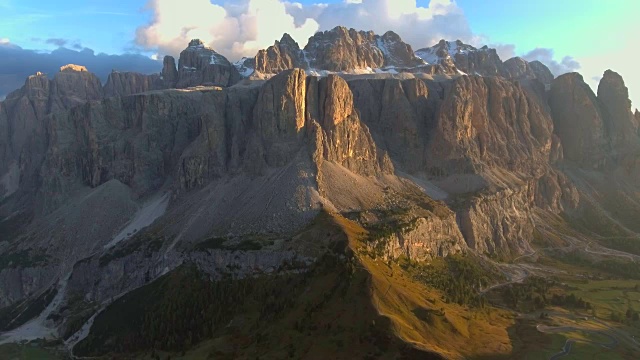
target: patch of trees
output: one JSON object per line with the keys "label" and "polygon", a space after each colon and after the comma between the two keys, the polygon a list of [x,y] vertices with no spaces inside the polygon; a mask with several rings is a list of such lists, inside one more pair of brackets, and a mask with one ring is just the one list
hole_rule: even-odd
{"label": "patch of trees", "polygon": [[569,307],[579,309],[589,310],[592,309],[592,305],[587,301],[580,297],[578,297],[572,293],[566,296],[564,295],[554,294],[551,300],[551,304],[558,306],[565,307]]}
{"label": "patch of trees", "polygon": [[251,314],[257,318],[257,324],[268,324],[280,318],[285,311],[295,306],[300,294],[306,290],[314,276],[323,272],[336,271],[338,261],[320,260],[320,264],[305,273],[242,279],[229,279],[212,281],[194,266],[186,265],[143,287],[129,293],[116,301],[96,317],[90,333],[86,338],[75,346],[74,354],[85,357],[131,353],[156,350],[181,353],[205,340],[228,334],[236,328],[245,326],[242,314]]}
{"label": "patch of trees", "polygon": [[459,255],[445,257],[443,266],[438,266],[432,264],[421,266],[416,277],[417,280],[444,292],[444,301],[456,303],[462,305],[484,308],[487,304],[486,298],[480,294],[480,289],[487,286],[489,282],[486,271],[483,268],[468,257]]}
{"label": "patch of trees", "polygon": [[507,305],[515,308],[529,304],[535,309],[543,309],[549,303],[548,292],[551,287],[555,284],[554,282],[540,277],[531,277],[521,284],[513,284],[502,289],[501,295],[503,300]]}

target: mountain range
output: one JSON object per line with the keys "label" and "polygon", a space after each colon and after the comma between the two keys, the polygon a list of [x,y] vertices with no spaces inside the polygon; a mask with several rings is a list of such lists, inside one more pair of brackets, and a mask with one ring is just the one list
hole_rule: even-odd
{"label": "mountain range", "polygon": [[[492,276],[464,289],[480,293],[491,284],[510,284],[524,271],[526,277],[544,272],[552,263],[526,268],[508,264],[551,247],[563,254],[582,249],[598,249],[606,238],[637,238],[640,224],[640,112],[633,113],[623,78],[613,71],[606,71],[595,94],[577,72],[555,77],[543,63],[516,58],[502,62],[495,49],[442,40],[433,47],[415,50],[392,31],[381,35],[340,27],[313,35],[303,49],[288,35],[252,57],[234,63],[195,38],[177,60],[167,55],[159,75],[112,72],[105,85],[84,67],[70,64],[51,77],[37,72],[0,104],[0,332],[0,343],[43,338],[59,340],[56,346],[74,355],[134,357],[147,352],[185,353],[206,347],[221,358],[325,358],[473,358],[513,354],[516,345],[503,345],[512,320],[501,307],[488,315],[445,299],[404,271],[405,264],[436,264],[449,259],[468,259]],[[468,340],[480,346],[455,346]]]}

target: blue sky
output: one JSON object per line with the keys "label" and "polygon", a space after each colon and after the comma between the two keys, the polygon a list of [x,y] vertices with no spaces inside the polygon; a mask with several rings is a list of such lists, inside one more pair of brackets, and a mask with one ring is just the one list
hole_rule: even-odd
{"label": "blue sky", "polygon": [[[303,8],[297,16],[312,19],[305,30],[298,29],[296,38],[303,46],[309,33],[344,22],[346,26],[364,28],[370,25],[376,31],[395,30],[416,48],[431,45],[441,37],[452,39],[459,37],[476,45],[488,44],[500,47],[503,56],[524,55],[537,48],[546,48],[549,58],[560,63],[565,56],[570,56],[579,62],[586,79],[595,87],[595,79],[610,67],[622,73],[628,84],[636,83],[640,86],[640,75],[629,56],[636,53],[630,44],[638,43],[636,37],[640,32],[640,24],[635,18],[640,12],[640,0],[482,0],[457,0],[447,6],[440,19],[419,22],[415,34],[389,16],[380,21],[371,16],[358,20],[355,12],[349,13],[340,8],[346,2],[363,2],[362,6],[372,4],[403,4],[408,8],[438,12],[435,3],[446,3],[453,0],[379,0],[298,0]],[[239,5],[250,0],[212,0],[213,6],[206,0],[155,0],[171,4],[172,8],[164,11],[145,0],[0,0],[0,44],[9,42],[22,48],[40,51],[52,51],[60,46],[78,50],[87,47],[98,53],[119,54],[137,52],[147,56],[178,52],[188,38],[195,34],[228,37],[236,36],[239,31],[222,21],[215,26],[207,27],[207,16],[214,18],[221,8],[232,14]],[[240,24],[244,37],[224,42],[220,39],[210,44],[231,58],[250,55],[256,49],[272,42],[277,35],[293,25],[282,24],[282,20],[275,20],[273,24],[255,25],[262,32],[276,25],[274,29],[256,40],[249,35],[255,24]],[[193,24],[183,24],[189,28],[200,28],[200,32],[164,37],[153,37],[154,31],[168,32],[167,18],[173,18],[176,12],[188,11],[187,6],[180,8],[175,4],[188,4],[196,9],[192,15],[199,20]],[[328,10],[321,14],[312,5],[319,2],[331,4]],[[274,4],[284,0],[251,0],[255,4]],[[189,13],[174,17],[190,23]],[[144,36],[136,38],[136,30],[144,28]],[[164,21],[154,21],[154,16],[164,15]],[[266,19],[277,16],[275,9]]]}
{"label": "blue sky", "polygon": [[[596,52],[612,50],[628,41],[632,41],[634,20],[640,10],[640,1],[632,0],[583,1],[571,0],[538,0],[534,1],[518,0],[457,0],[457,4],[463,11],[474,33],[484,35],[494,43],[515,44],[517,53],[521,54],[538,47],[553,48],[557,56],[571,55],[575,57],[588,56]],[[78,43],[99,52],[114,54],[134,51],[134,39],[136,28],[149,22],[152,14],[144,10],[147,0],[0,0],[0,38],[8,38],[14,43],[25,48],[54,49],[55,45],[41,43],[47,39],[66,39],[71,45]],[[304,4],[320,3],[339,3],[343,0],[297,0]],[[428,6],[429,0],[417,0],[418,6]],[[224,0],[214,0],[213,3],[224,3]]]}

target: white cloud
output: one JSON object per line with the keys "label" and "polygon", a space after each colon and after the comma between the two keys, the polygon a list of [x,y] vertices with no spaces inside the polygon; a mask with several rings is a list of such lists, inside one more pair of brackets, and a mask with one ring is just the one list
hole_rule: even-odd
{"label": "white cloud", "polygon": [[10,40],[7,38],[0,38],[0,45],[6,45],[10,44]]}
{"label": "white cloud", "polygon": [[148,49],[157,49],[161,53],[177,55],[185,47],[190,39],[199,38],[222,54],[232,59],[236,59],[245,56],[253,56],[257,51],[270,45],[287,31],[295,38],[307,38],[318,30],[318,24],[312,18],[296,24],[293,16],[288,13],[286,4],[279,0],[251,0],[224,6],[213,4],[208,0],[151,0],[146,7],[154,13],[152,23],[137,29],[136,43]]}
{"label": "white cloud", "polygon": [[575,72],[582,68],[581,67],[580,63],[572,57],[568,56],[563,57],[561,61],[554,60],[554,53],[553,49],[543,48],[537,48],[522,56],[522,58],[528,61],[533,61],[537,60],[547,65],[555,77],[570,72]]}
{"label": "white cloud", "polygon": [[245,56],[254,56],[258,50],[269,46],[286,32],[303,46],[317,30],[328,30],[340,25],[362,30],[371,30],[381,34],[391,29],[417,49],[435,44],[440,38],[459,39],[469,42],[474,38],[463,12],[452,0],[432,0],[427,7],[418,6],[415,0],[346,0],[340,3],[303,5],[299,3],[280,0],[242,0],[222,5],[213,4],[208,0],[184,0],[178,3],[174,0],[151,0],[146,7],[154,14],[151,23],[138,29],[136,42],[148,50],[156,50],[160,53],[177,55],[192,38],[199,38],[218,51],[232,60]]}

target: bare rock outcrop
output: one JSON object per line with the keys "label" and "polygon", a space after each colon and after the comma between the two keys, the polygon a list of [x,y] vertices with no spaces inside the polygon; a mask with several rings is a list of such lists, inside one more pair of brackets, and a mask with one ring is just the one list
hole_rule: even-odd
{"label": "bare rock outcrop", "polygon": [[[176,84],[176,88],[185,88],[203,85],[228,87],[236,83],[240,80],[240,75],[235,67],[226,58],[207,46],[201,40],[193,39],[185,50],[181,52],[178,67],[178,80]],[[168,64],[170,68],[170,59]]]}
{"label": "bare rock outcrop", "polygon": [[382,37],[371,32],[357,31],[353,29],[347,29],[343,27],[337,27],[331,30],[317,33],[310,39],[304,50],[307,59],[311,68],[338,72],[369,68],[374,69],[393,66],[398,67],[410,67],[424,65],[423,61],[414,55],[410,46],[402,41],[398,35],[392,32],[387,32]]}
{"label": "bare rock outcrop", "polygon": [[0,127],[5,127],[7,131],[0,135],[0,181],[3,185],[4,191],[0,190],[0,196],[7,196],[21,188],[27,193],[32,193],[33,187],[39,183],[39,167],[48,145],[47,139],[48,123],[46,119],[50,114],[65,111],[82,104],[101,100],[104,95],[101,83],[97,76],[87,71],[85,67],[74,65],[66,65],[50,80],[42,72],[29,77],[22,88],[8,95],[2,106],[2,110],[0,114]]}
{"label": "bare rock outcrop", "polygon": [[302,145],[301,141],[304,135],[305,119],[306,73],[300,69],[294,69],[285,72],[271,79],[261,88],[254,111],[254,117],[258,132],[261,147],[260,152],[264,151],[263,157],[267,165],[276,167],[282,166],[291,161]]}
{"label": "bare rock outcrop", "polygon": [[596,96],[580,75],[576,73],[571,73],[560,76],[553,81],[549,98],[549,104],[553,115],[555,130],[561,141],[564,149],[564,158],[587,168],[602,168],[607,162],[608,155],[610,151],[610,141],[608,135],[608,130],[605,125],[605,115]]}
{"label": "bare rock outcrop", "polygon": [[446,74],[457,74],[458,70],[454,61],[454,56],[456,53],[458,43],[450,43],[442,39],[439,43],[432,47],[421,49],[415,52],[417,56],[429,64],[433,65],[437,65],[442,68],[442,71]]}
{"label": "bare rock outcrop", "polygon": [[176,67],[175,58],[171,56],[165,56],[163,60],[163,68],[161,72],[162,79],[164,83],[164,88],[175,88],[177,85],[179,76],[178,71]]}
{"label": "bare rock outcrop", "polygon": [[353,95],[345,80],[336,75],[331,75],[317,82],[317,78],[310,78],[307,103],[311,115],[310,120],[319,123],[322,134],[323,159],[339,164],[357,174],[369,176],[392,172],[393,168],[386,154],[379,152],[368,129],[361,121],[359,115],[354,107]]}
{"label": "bare rock outcrop", "polygon": [[452,42],[448,42],[443,39],[437,44],[432,47],[419,50],[415,53],[424,60],[432,64],[443,64],[448,73],[454,74],[459,70],[470,75],[495,76],[506,76],[503,64],[495,49],[484,46],[478,49],[459,40]]}
{"label": "bare rock outcrop", "polygon": [[435,174],[477,173],[488,167],[497,167],[529,174],[533,174],[548,163],[552,143],[553,123],[549,114],[536,98],[523,89],[521,85],[499,78],[468,77],[464,76],[455,80],[452,87],[444,97],[436,117],[431,141],[427,152],[430,171]]}
{"label": "bare rock outcrop", "polygon": [[533,236],[534,227],[531,219],[532,201],[532,194],[529,186],[522,186],[503,190],[490,194],[485,194],[472,198],[469,204],[457,212],[460,229],[469,247],[481,253],[511,256],[524,253],[530,249],[529,243]]}
{"label": "bare rock outcrop", "polygon": [[56,74],[54,78],[51,82],[50,91],[50,113],[66,110],[89,101],[97,101],[102,99],[104,95],[102,85],[99,79],[95,74],[88,72],[86,68],[82,66],[72,65],[67,65],[62,67],[60,72]]}
{"label": "bare rock outcrop", "polygon": [[605,116],[605,125],[610,138],[613,149],[621,156],[630,153],[637,153],[640,148],[640,139],[637,134],[637,125],[635,117],[631,110],[631,103],[628,90],[621,76],[611,70],[607,70],[604,75],[599,84],[597,97],[604,110]]}
{"label": "bare rock outcrop", "polygon": [[536,61],[529,62],[529,66],[535,75],[535,78],[545,85],[545,86],[549,88],[555,77],[551,72],[549,68],[541,62],[536,60]]}
{"label": "bare rock outcrop", "polygon": [[516,80],[533,80],[535,79],[541,82],[548,89],[554,77],[546,65],[538,61],[529,62],[519,57],[514,57],[504,62],[506,77]]}
{"label": "bare rock outcrop", "polygon": [[104,94],[106,97],[121,96],[126,96],[141,93],[148,91],[164,89],[165,88],[165,84],[161,76],[156,74],[152,75],[147,75],[131,72],[126,72],[124,73],[113,71],[109,76],[104,88]]}
{"label": "bare rock outcrop", "polygon": [[[353,92],[356,106],[363,120],[371,130],[378,146],[386,150],[394,161],[410,172],[419,172],[425,168],[425,149],[429,136],[429,129],[432,125],[435,108],[434,102],[429,97],[429,91],[426,84],[422,80],[414,79],[402,81],[397,79],[375,80],[350,80],[349,85]],[[435,91],[431,97],[437,97]]]}
{"label": "bare rock outcrop", "polygon": [[386,237],[381,239],[377,239],[368,244],[372,252],[381,252],[382,257],[386,260],[395,260],[402,257],[418,262],[429,261],[464,252],[467,246],[456,222],[456,215],[450,211],[446,216],[440,217],[435,215],[428,217],[418,217],[405,224],[401,224]]}
{"label": "bare rock outcrop", "polygon": [[289,69],[298,68],[308,69],[308,65],[304,54],[296,41],[292,39],[290,35],[285,33],[280,41],[276,41],[274,45],[259,51],[254,60],[254,69],[265,74],[276,74]]}

